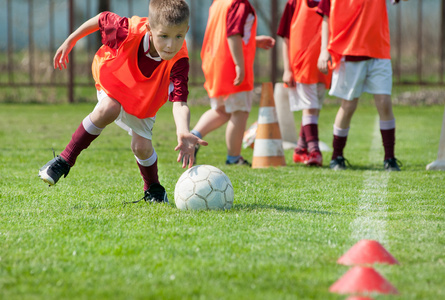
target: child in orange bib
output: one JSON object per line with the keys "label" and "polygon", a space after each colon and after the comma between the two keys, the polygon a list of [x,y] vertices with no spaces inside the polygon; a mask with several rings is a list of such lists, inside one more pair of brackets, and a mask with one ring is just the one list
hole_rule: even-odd
{"label": "child in orange bib", "polygon": [[382,0],[321,0],[317,11],[323,16],[322,33],[322,45],[318,65],[321,72],[328,72],[329,68],[333,68],[332,85],[329,94],[338,97],[343,100],[335,119],[333,133],[333,152],[330,164],[330,168],[334,170],[346,170],[346,160],[343,153],[348,135],[352,117],[357,107],[360,95],[364,92],[373,94],[379,117],[379,126],[385,152],[383,162],[384,169],[388,171],[400,171],[400,163],[394,156],[395,136],[395,118],[393,113],[391,100],[392,84],[392,70],[390,56],[390,40],[386,1]]}
{"label": "child in orange bib", "polygon": [[[226,134],[227,154],[226,165],[250,165],[241,155],[242,141],[251,106],[251,93],[254,83],[253,65],[255,56],[256,48],[270,49],[276,43],[273,38],[265,36],[256,36],[257,18],[254,10],[248,0],[214,0],[209,11],[209,16],[201,52],[202,67],[205,78],[204,86],[210,98],[211,109],[203,114],[191,132],[201,138],[227,123]],[[197,146],[195,153],[199,150]]]}
{"label": "child in orange bib", "polygon": [[302,110],[302,120],[300,130],[300,136],[297,143],[297,147],[294,150],[293,159],[295,163],[303,163],[310,166],[322,166],[322,155],[319,147],[318,128],[318,120],[321,107],[326,93],[326,89],[330,87],[331,76],[330,72],[325,75],[318,70],[317,65],[321,44],[321,28],[322,20],[316,12],[318,3],[320,3],[316,0],[288,0],[282,15],[277,34],[283,38],[283,58],[284,66],[283,81],[288,86],[290,106],[292,111],[297,111]]}
{"label": "child in orange bib", "polygon": [[187,3],[183,0],[150,0],[148,18],[133,17],[125,18],[109,12],[104,12],[88,20],[69,36],[57,51],[54,58],[54,68],[65,69],[68,61],[68,55],[78,40],[100,29],[103,45],[97,52],[94,58],[92,69],[99,101],[92,113],[85,118],[73,135],[69,143],[61,154],[50,161],[40,169],[39,175],[43,181],[51,185],[55,185],[62,175],[66,177],[75,163],[78,155],[94,141],[106,126],[114,121],[132,135],[131,146],[144,182],[144,195],[142,201],[168,203],[167,193],[158,180],[157,154],[152,145],[152,131],[157,111],[168,99],[173,102],[173,114],[176,126],[178,144],[174,150],[179,151],[178,162],[182,160],[182,167],[192,166],[194,162],[194,150],[196,144],[207,145],[207,143],[189,132],[190,112],[186,102],[188,93],[187,83],[189,66],[185,37],[188,30],[189,10]]}

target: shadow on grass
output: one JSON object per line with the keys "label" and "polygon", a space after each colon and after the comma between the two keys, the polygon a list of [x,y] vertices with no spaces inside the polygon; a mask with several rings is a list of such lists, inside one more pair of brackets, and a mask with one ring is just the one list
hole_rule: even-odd
{"label": "shadow on grass", "polygon": [[338,213],[334,213],[327,211],[308,210],[302,209],[293,208],[277,205],[271,205],[255,203],[253,204],[237,204],[232,207],[232,209],[241,211],[242,210],[247,210],[268,209],[286,212],[303,213],[317,214],[330,215],[334,215]]}

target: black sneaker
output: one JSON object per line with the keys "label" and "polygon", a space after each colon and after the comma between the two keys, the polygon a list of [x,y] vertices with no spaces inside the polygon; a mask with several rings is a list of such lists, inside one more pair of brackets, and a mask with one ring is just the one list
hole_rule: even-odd
{"label": "black sneaker", "polygon": [[400,167],[404,165],[398,160],[394,157],[386,160],[384,160],[384,169],[387,171],[401,171]]}
{"label": "black sneaker", "polygon": [[58,156],[57,156],[51,160],[40,169],[38,174],[40,178],[51,186],[56,184],[62,175],[67,176],[69,172],[71,167],[70,166],[62,157]]}
{"label": "black sneaker", "polygon": [[145,191],[145,195],[144,196],[141,200],[145,200],[146,202],[155,203],[169,203],[168,199],[167,194],[164,187],[158,183],[155,183],[150,185],[149,189]]}
{"label": "black sneaker", "polygon": [[251,167],[251,164],[246,160],[242,157],[240,157],[236,162],[232,163],[230,163],[227,159],[226,161],[226,165],[243,165]]}
{"label": "black sneaker", "polygon": [[347,169],[346,164],[349,166],[350,166],[349,161],[343,157],[342,156],[338,156],[338,157],[330,161],[330,168],[333,170],[345,170]]}

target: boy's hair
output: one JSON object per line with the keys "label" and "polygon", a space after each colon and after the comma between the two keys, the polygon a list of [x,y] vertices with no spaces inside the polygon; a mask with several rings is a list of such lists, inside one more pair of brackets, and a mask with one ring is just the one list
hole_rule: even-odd
{"label": "boy's hair", "polygon": [[188,22],[190,13],[189,7],[185,0],[151,0],[149,6],[149,10],[148,19],[151,26],[156,26],[160,24],[170,26],[174,26],[182,24],[185,22]]}

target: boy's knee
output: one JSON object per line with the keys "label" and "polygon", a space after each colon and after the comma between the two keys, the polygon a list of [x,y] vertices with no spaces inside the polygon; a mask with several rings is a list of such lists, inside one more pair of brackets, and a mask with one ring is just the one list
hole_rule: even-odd
{"label": "boy's knee", "polygon": [[140,159],[148,159],[153,153],[153,149],[152,145],[148,142],[142,141],[143,140],[139,141],[132,142],[131,147],[132,150],[135,156],[136,156]]}
{"label": "boy's knee", "polygon": [[347,113],[351,114],[355,111],[357,107],[358,101],[353,101],[355,100],[350,101],[344,100],[343,101],[341,106],[343,110]]}
{"label": "boy's knee", "polygon": [[106,113],[111,116],[115,116],[116,118],[119,116],[121,109],[121,104],[115,100],[111,99],[104,108]]}
{"label": "boy's knee", "polygon": [[117,101],[113,99],[109,98],[102,100],[102,101],[99,105],[96,110],[100,117],[113,120],[115,119],[119,116],[121,109],[121,104]]}

